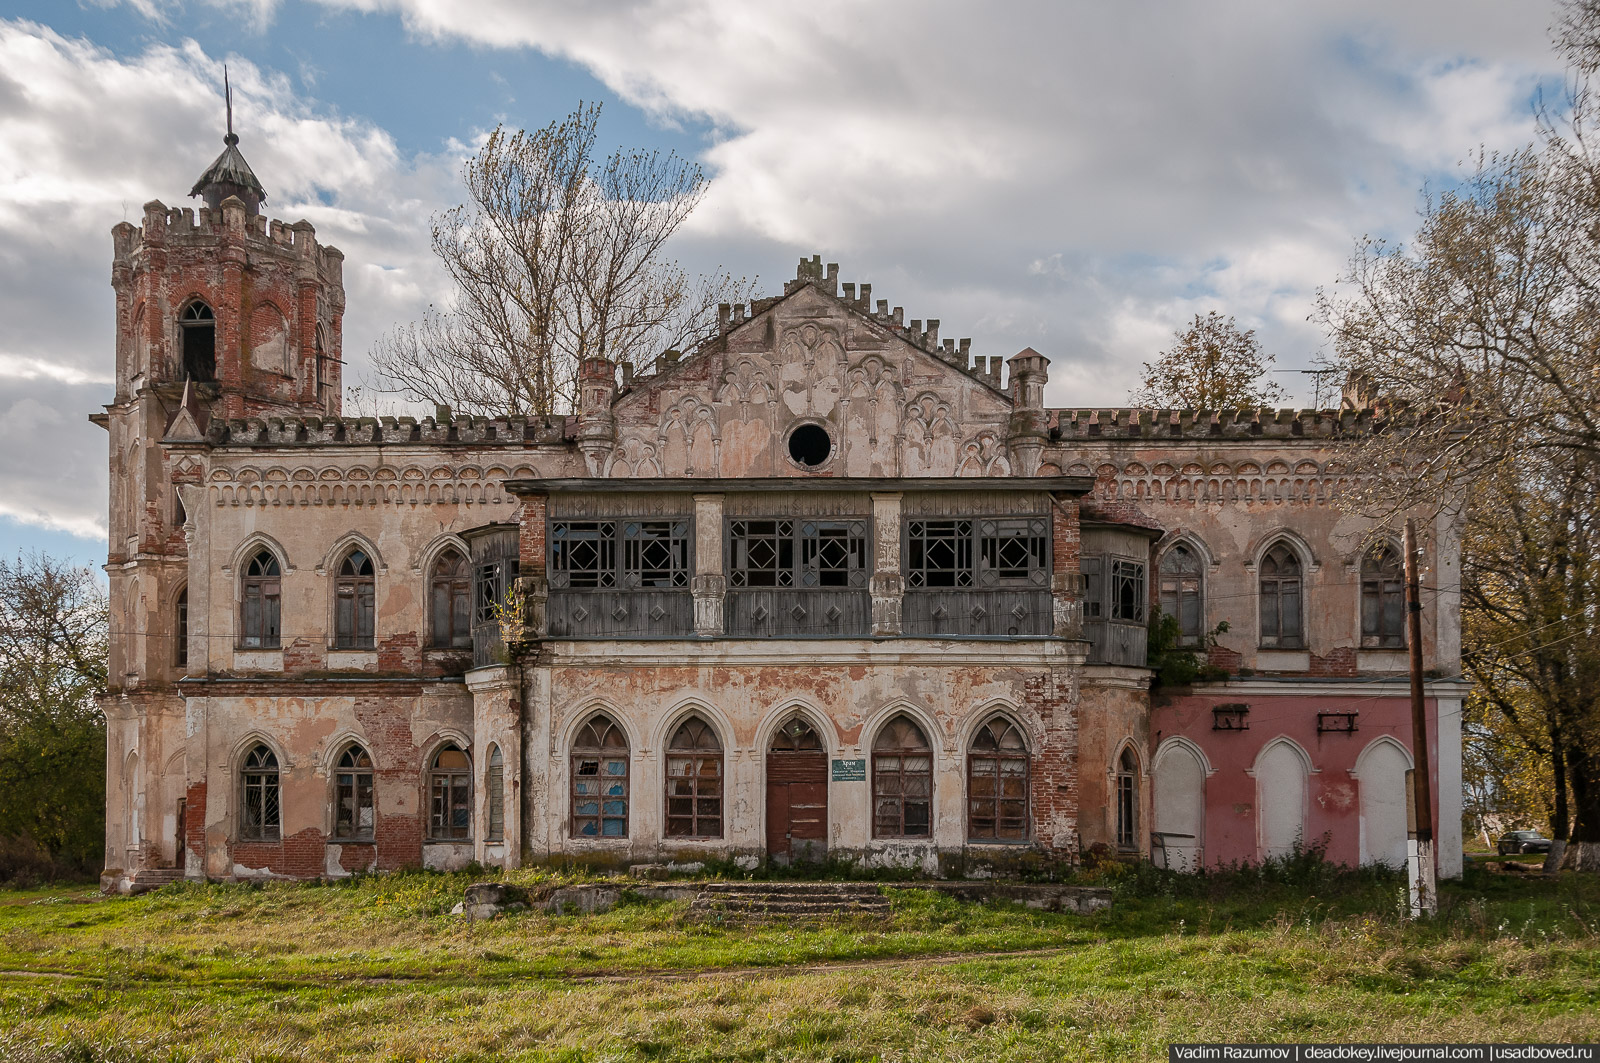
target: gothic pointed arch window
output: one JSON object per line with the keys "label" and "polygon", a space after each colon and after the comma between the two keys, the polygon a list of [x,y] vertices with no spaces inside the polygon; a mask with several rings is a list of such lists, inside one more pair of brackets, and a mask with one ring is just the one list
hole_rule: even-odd
{"label": "gothic pointed arch window", "polygon": [[274,752],[264,744],[257,744],[248,751],[242,761],[240,779],[240,816],[239,835],[242,841],[278,841],[281,835],[281,785],[279,764]]}
{"label": "gothic pointed arch window", "polygon": [[246,562],[241,579],[241,647],[248,649],[277,649],[280,644],[281,622],[281,590],[280,567],[277,557],[268,549],[262,548]]}
{"label": "gothic pointed arch window", "polygon": [[204,300],[196,299],[186,305],[180,314],[179,324],[182,335],[182,365],[184,378],[200,382],[215,381],[215,318],[211,307]]}
{"label": "gothic pointed arch window", "polygon": [[1361,631],[1363,648],[1399,649],[1406,647],[1406,624],[1403,555],[1392,543],[1384,542],[1369,550],[1363,558],[1361,568]]}
{"label": "gothic pointed arch window", "polygon": [[1139,794],[1138,789],[1138,762],[1131,748],[1124,747],[1118,759],[1115,772],[1115,835],[1116,845],[1119,850],[1131,851],[1138,849]]}
{"label": "gothic pointed arch window", "polygon": [[174,663],[178,668],[186,667],[188,662],[188,598],[187,589],[185,586],[177,596],[174,603]]}
{"label": "gothic pointed arch window", "polygon": [[1203,567],[1199,554],[1192,545],[1181,541],[1173,544],[1161,557],[1159,576],[1159,599],[1161,612],[1177,620],[1179,646],[1197,646],[1202,643],[1204,634]]}
{"label": "gothic pointed arch window", "polygon": [[699,716],[691,716],[678,726],[669,744],[667,753],[666,818],[668,837],[719,838],[723,836],[723,749],[715,730]]}
{"label": "gothic pointed arch window", "polygon": [[504,821],[504,757],[498,744],[490,746],[486,776],[486,816],[485,841],[498,842],[504,841],[505,832]]}
{"label": "gothic pointed arch window", "polygon": [[1286,543],[1280,542],[1269,548],[1258,566],[1260,610],[1260,645],[1264,648],[1303,649],[1303,585],[1302,564],[1298,554]]}
{"label": "gothic pointed arch window", "polygon": [[435,752],[429,765],[429,790],[430,800],[429,839],[437,841],[469,840],[471,836],[471,764],[467,753],[455,743],[446,743]]}
{"label": "gothic pointed arch window", "polygon": [[472,648],[472,583],[470,567],[467,560],[460,551],[451,548],[443,551],[434,562],[430,575],[430,646],[437,648]]}
{"label": "gothic pointed arch window", "polygon": [[997,714],[981,726],[973,737],[968,754],[968,837],[980,841],[1026,841],[1029,829],[1029,791],[1030,759],[1026,742],[1019,728],[1005,716]]}
{"label": "gothic pointed arch window", "polygon": [[336,582],[335,621],[335,647],[339,649],[371,649],[374,644],[375,614],[375,579],[372,559],[363,549],[356,548],[348,551],[339,567]]}
{"label": "gothic pointed arch window", "polygon": [[572,837],[577,838],[623,838],[627,836],[630,789],[630,759],[627,738],[618,725],[602,713],[590,719],[576,734],[571,753],[571,807]]}
{"label": "gothic pointed arch window", "polygon": [[884,838],[907,837],[927,837],[931,836],[932,748],[922,729],[906,715],[898,715],[882,728],[874,741],[872,759],[874,814],[874,837]]}
{"label": "gothic pointed arch window", "polygon": [[374,838],[375,818],[373,764],[369,754],[361,745],[352,743],[343,752],[337,762],[335,773],[335,810],[334,837],[342,840],[369,841]]}

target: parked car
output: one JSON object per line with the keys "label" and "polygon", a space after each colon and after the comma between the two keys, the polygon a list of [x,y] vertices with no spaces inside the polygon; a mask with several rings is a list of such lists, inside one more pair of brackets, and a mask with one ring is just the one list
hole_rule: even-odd
{"label": "parked car", "polygon": [[1531,830],[1510,831],[1501,837],[1498,843],[1498,851],[1501,856],[1525,853],[1548,853],[1551,848],[1551,840],[1542,836],[1539,832]]}

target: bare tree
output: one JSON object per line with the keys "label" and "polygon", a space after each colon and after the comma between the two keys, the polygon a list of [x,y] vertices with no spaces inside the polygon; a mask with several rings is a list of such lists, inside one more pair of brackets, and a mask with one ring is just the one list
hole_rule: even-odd
{"label": "bare tree", "polygon": [[1233,317],[1213,311],[1203,316],[1197,314],[1187,330],[1175,331],[1176,344],[1143,366],[1142,388],[1130,397],[1138,405],[1172,409],[1221,410],[1270,405],[1283,399],[1284,391],[1265,377],[1275,356],[1264,353],[1253,330],[1240,331]]}
{"label": "bare tree", "polygon": [[664,254],[665,246],[702,199],[708,183],[699,167],[671,153],[622,150],[602,160],[595,155],[600,105],[580,106],[572,115],[535,132],[495,130],[462,171],[469,201],[432,219],[432,248],[455,283],[455,300],[448,307],[431,307],[420,322],[397,327],[374,348],[375,389],[478,414],[545,415],[571,410],[579,361],[593,357],[647,363],[663,350],[690,346],[714,330],[716,304],[747,299],[751,285],[725,275],[693,281]]}

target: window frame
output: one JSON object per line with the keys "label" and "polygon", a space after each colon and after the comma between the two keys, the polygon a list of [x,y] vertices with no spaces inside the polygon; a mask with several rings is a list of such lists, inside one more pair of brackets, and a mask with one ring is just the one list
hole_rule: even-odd
{"label": "window frame", "polygon": [[[703,840],[720,839],[726,836],[726,748],[717,730],[708,719],[698,714],[690,714],[675,726],[664,753],[664,840]],[[695,722],[702,726],[702,735],[709,735],[716,744],[715,749],[703,746],[678,746],[678,740]],[[673,813],[673,801],[690,801],[688,815]],[[674,821],[688,820],[689,833],[674,832]],[[691,770],[684,773],[674,772],[674,761],[687,761]],[[702,802],[716,802],[715,816],[702,813]],[[715,834],[701,831],[702,822],[715,822]],[[715,773],[706,773],[705,766],[714,761]],[[702,785],[709,780],[715,780],[714,791]]]}
{"label": "window frame", "polygon": [[[1148,623],[1149,607],[1149,569],[1148,560],[1124,555],[1112,554],[1107,557],[1106,585],[1108,589],[1106,618],[1114,623],[1143,625]],[[1131,590],[1128,602],[1124,602],[1124,588]]]}
{"label": "window frame", "polygon": [[[451,740],[440,744],[429,756],[427,779],[428,811],[427,841],[451,843],[469,842],[473,840],[473,771],[470,753],[461,743]],[[441,768],[438,761],[445,753],[460,752],[467,762],[464,768]],[[458,827],[453,821],[462,820]]]}
{"label": "window frame", "polygon": [[[239,648],[246,650],[276,650],[281,648],[282,624],[282,562],[274,551],[263,546],[250,555],[242,568],[239,582],[240,592],[240,626]],[[268,564],[260,564],[264,558]]]}
{"label": "window frame", "polygon": [[[369,750],[361,742],[350,742],[345,745],[336,761],[333,772],[334,790],[334,820],[330,840],[342,843],[373,843],[376,835],[375,769]],[[367,830],[362,830],[362,810],[369,812]],[[356,759],[351,754],[358,754],[365,762],[345,763]],[[347,820],[344,814],[347,806],[351,814]],[[349,798],[348,807],[346,801],[347,792]]]}
{"label": "window frame", "polygon": [[[1305,630],[1306,578],[1307,565],[1298,551],[1285,540],[1273,541],[1261,554],[1256,567],[1256,579],[1258,602],[1258,642],[1261,649],[1304,650],[1307,645]],[[1266,575],[1265,570],[1268,561],[1276,556],[1286,556],[1294,565],[1294,575]],[[1286,613],[1283,602],[1286,588],[1292,587],[1296,605],[1292,613]],[[1283,633],[1285,615],[1292,615],[1296,631],[1288,636]],[[1267,634],[1268,601],[1272,603],[1275,633]],[[1270,595],[1268,588],[1269,580],[1272,584]],[[1280,564],[1274,560],[1275,569]]]}
{"label": "window frame", "polygon": [[[969,842],[984,844],[1027,844],[1031,839],[1032,756],[1023,729],[1011,718],[1002,713],[995,713],[974,731],[967,744],[967,837]],[[1003,791],[1003,784],[1008,776],[1003,766],[1006,761],[1020,761],[1022,765],[1020,776],[1022,809],[1020,829],[1014,834],[1001,833],[1001,805],[1008,800]],[[985,835],[974,828],[979,817],[974,812],[979,802],[986,802],[993,809],[987,818],[992,824],[991,831]],[[996,740],[993,750],[977,748],[984,735],[995,737],[993,730],[997,724],[1005,727]],[[1002,742],[1008,732],[1015,732],[1021,744],[1019,752],[1008,751]],[[980,795],[976,784],[980,780],[992,780],[994,784],[991,794]],[[976,769],[980,760],[994,760],[994,770],[980,775]]]}
{"label": "window frame", "polygon": [[[907,713],[896,713],[876,731],[871,750],[871,806],[872,838],[880,839],[932,839],[934,828],[934,793],[936,752],[923,725]],[[919,747],[881,745],[891,729],[902,720],[915,730],[923,745]],[[926,804],[926,829],[914,833],[907,830],[907,804]],[[894,823],[898,830],[885,830],[880,802],[893,801],[896,807]],[[906,780],[926,778],[926,794],[907,793]],[[924,757],[928,760],[926,770],[907,771],[904,762],[909,757]],[[882,783],[890,779],[897,780],[897,788],[892,792]],[[883,762],[891,757],[898,762],[892,769],[885,769]],[[908,797],[921,798],[921,801],[907,801]]]}
{"label": "window frame", "polygon": [[504,755],[498,743],[491,743],[486,759],[485,780],[485,811],[484,842],[497,844],[505,842]]}
{"label": "window frame", "polygon": [[[597,519],[551,518],[547,521],[547,550],[546,573],[551,590],[596,592],[623,591],[689,592],[693,569],[694,524],[691,516],[670,517],[636,517]],[[593,563],[574,564],[587,560],[581,555],[574,559],[575,544],[595,543]],[[658,547],[664,551],[665,557],[648,556]]]}
{"label": "window frame", "polygon": [[[472,649],[473,580],[471,559],[460,549],[451,546],[440,551],[430,564],[428,591],[428,649]],[[441,572],[442,566],[452,558],[457,560],[451,572]],[[440,625],[442,615],[448,628],[448,637],[441,637]],[[441,589],[445,598],[441,604]]]}
{"label": "window frame", "polygon": [[[1169,545],[1158,561],[1156,574],[1158,607],[1162,615],[1172,616],[1178,623],[1177,645],[1181,647],[1200,647],[1204,645],[1206,626],[1205,599],[1205,561],[1195,546],[1187,540],[1179,540]],[[1187,556],[1194,567],[1168,570],[1168,562],[1180,555]],[[1194,617],[1192,629],[1185,622],[1185,604],[1191,604]]]}
{"label": "window frame", "polygon": [[186,668],[188,663],[188,589],[185,585],[174,598],[174,646],[173,665],[178,668]]}
{"label": "window frame", "polygon": [[1140,850],[1139,840],[1140,792],[1138,777],[1140,770],[1139,761],[1130,747],[1124,745],[1119,754],[1114,775],[1113,808],[1114,812],[1113,833],[1115,847],[1122,852],[1136,852]]}
{"label": "window frame", "polygon": [[[237,835],[240,842],[282,843],[282,768],[275,751],[264,742],[257,741],[248,748],[240,759],[239,780],[239,817]],[[251,808],[257,808],[257,815],[252,819]],[[253,795],[259,795],[259,800],[252,800]]]}
{"label": "window frame", "polygon": [[376,564],[372,552],[363,546],[357,545],[345,551],[336,571],[334,590],[334,636],[331,648],[338,650],[370,650],[375,648],[376,610],[375,606]]}
{"label": "window frame", "polygon": [[[808,591],[841,592],[868,590],[872,560],[871,520],[867,516],[787,517],[738,516],[725,519],[725,574],[729,593]],[[751,566],[749,556],[754,543],[772,551],[771,565]],[[842,542],[843,565],[827,562],[823,554]],[[752,581],[751,575],[771,576],[772,582]]]}
{"label": "window frame", "polygon": [[[588,718],[575,733],[569,753],[568,814],[569,836],[575,840],[598,841],[626,841],[630,832],[632,778],[631,767],[631,744],[626,733],[610,714],[596,713]],[[607,799],[621,802],[621,814],[606,814]],[[606,772],[606,760],[620,761],[622,769],[620,774]],[[605,792],[605,781],[621,782],[621,794]],[[581,783],[589,778],[600,782],[593,793],[587,793]],[[583,773],[580,765],[589,759],[595,762],[594,774]],[[620,833],[606,834],[607,820],[620,823]],[[583,833],[580,824],[592,820],[596,826],[595,834]],[[608,746],[604,743],[614,730],[622,746]],[[580,811],[580,805],[593,800],[595,809],[593,815]],[[593,734],[594,745],[583,744],[587,736]]]}
{"label": "window frame", "polygon": [[[180,333],[180,382],[191,379],[196,383],[214,383],[216,379],[216,332],[217,324],[214,307],[204,298],[196,296],[188,300],[179,313],[178,322]],[[209,361],[209,373],[204,376],[191,372],[191,347],[195,348],[192,353]],[[202,350],[199,339],[191,341],[191,335],[197,336],[203,332],[209,334]]]}
{"label": "window frame", "polygon": [[[1364,552],[1359,569],[1359,596],[1358,603],[1361,649],[1403,650],[1408,647],[1408,630],[1403,551],[1390,541],[1383,541]],[[1388,618],[1388,607],[1392,604],[1396,615]],[[1384,568],[1392,560],[1394,570],[1388,573]],[[1389,619],[1395,622],[1397,630],[1389,630]]]}
{"label": "window frame", "polygon": [[[940,592],[1000,590],[1049,591],[1052,568],[1053,538],[1052,519],[1049,514],[918,516],[903,520],[903,574],[906,590]],[[1026,562],[1023,566],[1002,563],[1011,544],[1021,542]]]}

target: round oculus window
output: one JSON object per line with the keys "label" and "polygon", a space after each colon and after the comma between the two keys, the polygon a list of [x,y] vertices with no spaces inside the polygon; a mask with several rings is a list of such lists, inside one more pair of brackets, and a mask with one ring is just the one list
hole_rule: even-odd
{"label": "round oculus window", "polygon": [[788,447],[791,458],[800,465],[813,469],[823,464],[830,455],[832,443],[827,431],[817,424],[803,424],[794,429],[789,438]]}

